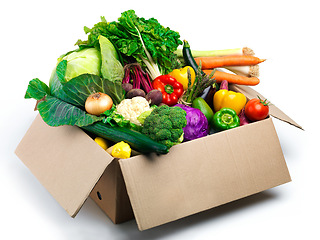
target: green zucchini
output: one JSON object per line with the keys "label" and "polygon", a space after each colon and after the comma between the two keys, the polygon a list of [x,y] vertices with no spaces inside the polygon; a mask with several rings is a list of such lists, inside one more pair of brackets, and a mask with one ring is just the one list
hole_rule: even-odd
{"label": "green zucchini", "polygon": [[[192,55],[192,53],[188,41],[184,40],[183,43],[183,47],[182,51],[184,60],[186,65],[190,66],[195,70],[193,71],[197,72],[199,67],[194,58]],[[201,70],[201,74],[204,75],[206,74]]]}
{"label": "green zucchini", "polygon": [[121,127],[108,125],[101,122],[97,122],[90,125],[81,127],[83,129],[108,140],[116,142],[123,141],[127,143],[134,149],[142,153],[149,153],[154,152],[158,154],[164,154],[169,152],[168,147],[164,145],[153,140],[147,136],[137,131]]}

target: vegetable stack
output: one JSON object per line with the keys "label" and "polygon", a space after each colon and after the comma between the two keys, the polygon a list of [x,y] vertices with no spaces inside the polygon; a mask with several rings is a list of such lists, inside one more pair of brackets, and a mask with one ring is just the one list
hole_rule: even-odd
{"label": "vegetable stack", "polygon": [[[85,27],[85,31],[88,35],[86,40],[78,40],[76,44],[77,48],[60,56],[50,78],[48,85],[37,78],[32,79],[29,83],[25,98],[33,98],[37,100],[37,108],[43,120],[50,126],[70,125],[79,127],[92,134],[96,142],[115,157],[128,158],[133,153],[151,153],[164,154],[168,152],[171,147],[184,141],[188,141],[208,135],[215,122],[226,119],[227,113],[237,120],[236,116],[244,107],[246,100],[241,94],[222,89],[226,81],[231,84],[257,85],[260,80],[255,76],[241,74],[246,66],[256,66],[265,60],[252,56],[248,56],[249,49],[239,49],[220,51],[191,51],[189,43],[185,41],[181,41],[179,33],[163,26],[154,18],[146,19],[138,17],[133,9],[122,13],[117,21],[107,22],[104,17],[91,28]],[[240,74],[232,74],[216,70],[220,68],[225,68]],[[219,84],[221,89],[213,96],[213,92],[208,93],[208,89],[215,89]],[[203,97],[210,98],[215,104],[207,104]],[[213,112],[221,112],[224,108],[222,116],[215,116]],[[183,44],[183,50],[179,53],[178,46]],[[237,109],[225,111],[226,107]],[[113,151],[106,147],[112,145]],[[238,96],[233,100],[233,94]]]}

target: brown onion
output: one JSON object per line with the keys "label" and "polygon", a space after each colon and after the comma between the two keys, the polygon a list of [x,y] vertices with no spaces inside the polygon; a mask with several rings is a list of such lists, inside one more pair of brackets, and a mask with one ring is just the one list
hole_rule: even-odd
{"label": "brown onion", "polygon": [[98,92],[99,93],[94,93],[90,95],[87,99],[85,103],[85,110],[90,114],[99,116],[101,114],[107,110],[111,109],[112,105],[113,105],[113,101],[110,96],[104,93]]}

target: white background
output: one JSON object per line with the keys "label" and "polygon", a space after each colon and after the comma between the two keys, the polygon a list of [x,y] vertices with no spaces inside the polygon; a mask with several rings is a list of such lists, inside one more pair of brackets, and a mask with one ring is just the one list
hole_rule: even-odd
{"label": "white background", "polygon": [[[1,68],[0,95],[1,99],[0,124],[1,141],[0,180],[0,213],[1,223],[0,238],[5,239],[200,239],[233,239],[237,238],[256,239],[319,239],[319,216],[320,212],[319,183],[320,160],[319,155],[319,89],[319,42],[319,24],[320,20],[317,1],[190,1],[80,1],[20,1],[10,0],[0,6],[0,49]],[[163,25],[180,32],[181,39],[187,39],[193,49],[222,49],[248,46],[255,51],[257,56],[268,60],[260,65],[261,70],[260,83],[255,88],[303,127],[304,131],[275,119],[274,121],[291,176],[292,182],[250,197],[143,232],[139,232],[134,220],[120,225],[114,225],[90,198],[74,220],[66,213],[14,154],[14,150],[37,114],[33,109],[36,101],[23,99],[29,80],[36,77],[47,83],[58,56],[74,48],[73,44],[80,38],[85,39],[83,26],[91,27],[104,15],[108,21],[116,20],[122,12],[129,9],[134,9],[138,16],[147,18],[154,17]]]}

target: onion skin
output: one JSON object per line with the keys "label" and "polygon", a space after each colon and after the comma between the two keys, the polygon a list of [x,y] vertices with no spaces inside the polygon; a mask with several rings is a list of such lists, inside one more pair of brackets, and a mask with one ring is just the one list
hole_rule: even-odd
{"label": "onion skin", "polygon": [[94,93],[90,95],[87,99],[85,103],[85,110],[90,114],[98,116],[107,110],[111,109],[112,105],[113,105],[113,101],[110,96],[104,93],[98,92],[99,93]]}

